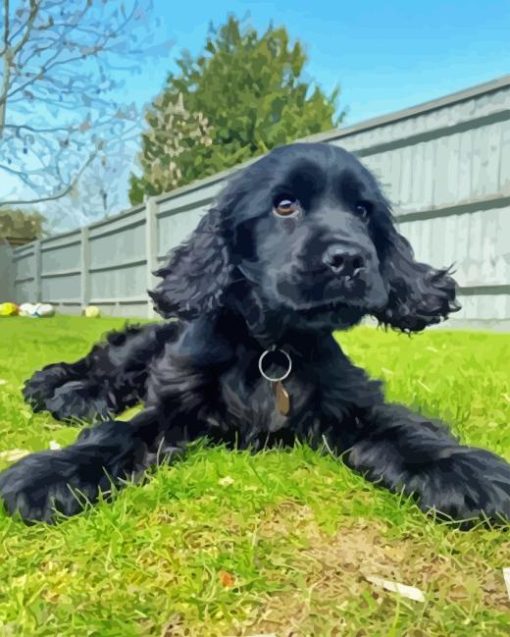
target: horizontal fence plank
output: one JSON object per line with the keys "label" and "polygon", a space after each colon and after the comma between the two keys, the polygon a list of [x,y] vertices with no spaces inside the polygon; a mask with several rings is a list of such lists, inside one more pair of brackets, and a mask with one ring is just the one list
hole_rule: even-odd
{"label": "horizontal fence plank", "polygon": [[16,278],[15,281],[16,284],[24,283],[25,282],[32,281],[36,278],[34,276],[30,276],[28,277],[20,278]]}
{"label": "horizontal fence plank", "polygon": [[172,207],[166,208],[161,207],[158,212],[157,215],[158,220],[164,219],[168,217],[196,210],[198,208],[205,208],[210,206],[214,200],[212,195],[208,193],[205,197],[202,192],[198,198],[195,193],[187,193],[186,197],[169,200],[173,204]]}
{"label": "horizontal fence plank", "polygon": [[41,243],[45,245],[57,244],[64,240],[65,240],[69,243],[73,241],[73,237],[79,240],[80,233],[80,229],[76,230],[73,230],[58,234],[58,235],[51,236],[41,239]]}
{"label": "horizontal fence plank", "polygon": [[90,303],[95,305],[106,304],[113,304],[117,303],[121,304],[134,303],[147,303],[147,297],[143,296],[139,296],[137,297],[122,297],[100,298],[91,298]]}
{"label": "horizontal fence plank", "polygon": [[71,270],[64,270],[49,272],[42,272],[40,276],[42,277],[40,278],[47,278],[62,277],[75,275],[80,274],[81,270],[79,269],[73,269]]}
{"label": "horizontal fence plank", "polygon": [[117,219],[115,223],[111,223],[107,225],[102,226],[98,229],[90,230],[89,239],[93,241],[101,237],[107,237],[118,234],[121,231],[141,226],[144,222],[144,218],[137,218],[128,220]]}
{"label": "horizontal fence plank", "polygon": [[439,206],[415,210],[407,212],[402,206],[394,215],[398,222],[407,221],[423,220],[454,215],[468,214],[468,213],[498,208],[510,207],[510,192],[508,193],[500,193],[484,198],[461,201],[453,205]]}
{"label": "horizontal fence plank", "polygon": [[29,249],[28,249],[23,252],[18,252],[15,250],[13,250],[13,257],[14,261],[18,261],[31,256],[34,254],[34,245],[30,243]]}
{"label": "horizontal fence plank", "polygon": [[139,265],[144,265],[147,259],[143,258],[141,259],[135,259],[137,260],[130,259],[123,261],[118,261],[110,264],[106,264],[101,266],[89,266],[89,272],[91,273],[123,269],[124,268]]}
{"label": "horizontal fence plank", "polygon": [[510,285],[503,284],[501,285],[490,285],[468,286],[460,286],[459,289],[461,295],[470,295],[468,296],[477,295],[503,295],[510,295]]}
{"label": "horizontal fence plank", "polygon": [[114,215],[109,216],[101,220],[96,221],[92,223],[88,226],[89,230],[93,232],[100,228],[117,221],[118,220],[125,221],[136,215],[144,210],[144,205],[137,205],[132,208]]}
{"label": "horizontal fence plank", "polygon": [[446,125],[404,136],[400,136],[385,142],[375,143],[360,146],[355,152],[359,157],[364,158],[371,155],[407,147],[415,145],[419,143],[440,139],[446,140],[449,136],[464,132],[471,131],[496,123],[510,121],[510,109],[508,108],[481,117],[463,120],[454,125]]}
{"label": "horizontal fence plank", "polygon": [[70,241],[65,237],[58,236],[57,239],[49,243],[48,240],[41,240],[41,252],[52,252],[60,248],[68,248],[74,246],[80,245],[80,236],[78,235],[76,239]]}
{"label": "horizontal fence plank", "polygon": [[75,298],[65,299],[51,298],[47,298],[49,299],[45,299],[45,302],[50,303],[57,305],[81,305],[81,303],[80,299]]}
{"label": "horizontal fence plank", "polygon": [[407,126],[413,126],[412,122],[420,119],[430,126],[430,115],[433,114],[437,119],[437,113],[444,113],[443,117],[452,122],[471,116],[477,111],[486,110],[500,110],[503,105],[509,105],[510,74],[496,80],[409,108],[373,118],[341,129],[335,129],[304,138],[300,141],[329,143],[336,140],[376,131],[382,136],[393,126],[398,126],[401,130],[405,130]]}

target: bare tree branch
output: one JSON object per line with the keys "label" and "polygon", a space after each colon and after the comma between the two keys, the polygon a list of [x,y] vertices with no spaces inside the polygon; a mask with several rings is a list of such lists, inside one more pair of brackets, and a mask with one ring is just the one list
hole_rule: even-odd
{"label": "bare tree branch", "polygon": [[[152,56],[165,53],[168,46],[154,47],[150,21],[146,17],[152,6],[152,0],[24,0],[16,2],[0,0],[3,20],[0,35],[0,205],[28,205],[40,202],[53,202],[74,192],[77,181],[91,168],[94,161],[104,162],[108,153],[116,153],[116,165],[129,160],[121,153],[134,152],[128,142],[139,133],[142,118],[134,106],[118,104],[118,90],[123,76],[138,70],[145,51]],[[103,163],[94,164],[95,176],[88,181],[97,185]],[[104,205],[104,187],[94,186],[101,195]],[[21,195],[15,202],[12,192]],[[112,169],[110,179],[116,178]]]}
{"label": "bare tree branch", "polygon": [[9,207],[15,205],[28,205],[39,204],[45,202],[53,201],[64,197],[72,191],[82,175],[98,154],[94,152],[87,160],[68,184],[59,191],[51,195],[29,199],[24,199],[4,200],[0,202],[0,211],[2,207]]}
{"label": "bare tree branch", "polygon": [[6,114],[6,102],[10,84],[11,74],[11,67],[16,56],[29,39],[38,10],[38,4],[37,0],[30,0],[30,12],[25,29],[25,33],[18,43],[14,46],[9,46],[10,42],[9,33],[9,0],[4,0],[5,21],[4,34],[4,48],[2,53],[3,61],[3,78],[2,85],[0,89],[0,138],[5,124]]}
{"label": "bare tree branch", "polygon": [[10,53],[11,59],[14,59],[17,54],[24,46],[28,41],[30,37],[35,20],[38,14],[39,3],[38,0],[30,0],[30,11],[29,15],[28,20],[25,27],[25,32],[23,36],[17,44],[10,49]]}
{"label": "bare tree branch", "polygon": [[63,132],[71,132],[78,129],[78,126],[60,126],[42,128],[38,128],[25,124],[6,124],[4,129],[6,129],[18,132],[24,130],[36,134],[50,133]]}
{"label": "bare tree branch", "polygon": [[4,0],[3,4],[4,22],[3,44],[0,50],[0,56],[3,56],[7,50],[8,46],[9,38],[10,23],[9,8],[9,0]]}

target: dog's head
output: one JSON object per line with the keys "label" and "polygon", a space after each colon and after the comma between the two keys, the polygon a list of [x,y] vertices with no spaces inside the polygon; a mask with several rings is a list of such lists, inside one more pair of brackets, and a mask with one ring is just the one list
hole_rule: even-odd
{"label": "dog's head", "polygon": [[405,331],[418,331],[441,320],[457,308],[455,301],[455,283],[446,269],[439,270],[415,260],[409,243],[396,230],[389,205],[371,173],[350,153],[333,145],[299,143],[278,148],[239,173],[224,190],[217,203],[202,219],[189,240],[171,252],[169,264],[156,272],[164,279],[152,294],[157,311],[164,316],[178,316],[188,319],[232,303],[252,314],[255,307],[258,323],[266,315],[279,316],[295,327],[339,329],[357,324],[364,315],[374,315],[380,322]]}

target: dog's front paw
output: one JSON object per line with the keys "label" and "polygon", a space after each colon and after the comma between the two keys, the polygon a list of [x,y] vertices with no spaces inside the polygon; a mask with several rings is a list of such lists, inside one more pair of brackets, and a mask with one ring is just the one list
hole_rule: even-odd
{"label": "dog's front paw", "polygon": [[125,480],[141,475],[153,459],[142,439],[137,434],[135,428],[123,422],[106,421],[93,428],[82,430],[76,443],[61,450],[35,453],[25,457],[0,474],[0,497],[9,513],[18,513],[27,522],[42,521],[52,523],[58,517],[57,512],[69,516],[80,512],[86,504],[95,502],[100,492],[107,496],[112,492],[112,484],[118,486]]}
{"label": "dog's front paw", "polygon": [[98,494],[98,484],[84,479],[78,466],[72,464],[64,451],[44,451],[26,456],[0,474],[0,499],[10,514],[19,514],[25,522],[31,523],[40,521],[50,523],[54,522],[59,513],[70,516],[80,512],[87,501],[94,501]]}
{"label": "dog's front paw", "polygon": [[66,380],[57,385],[55,378],[49,378],[51,370],[42,370],[34,375],[30,380],[26,382],[23,391],[23,395],[26,401],[36,413],[45,410],[58,420],[72,422],[83,420],[87,421],[98,420],[107,420],[110,414],[110,410],[106,393],[101,387],[96,387],[88,380]]}
{"label": "dog's front paw", "polygon": [[455,453],[439,462],[429,474],[425,489],[421,490],[421,504],[423,509],[431,509],[448,518],[464,522],[464,526],[468,527],[478,520],[482,519],[494,523],[510,523],[510,464],[501,458],[486,450],[466,447],[460,447]]}

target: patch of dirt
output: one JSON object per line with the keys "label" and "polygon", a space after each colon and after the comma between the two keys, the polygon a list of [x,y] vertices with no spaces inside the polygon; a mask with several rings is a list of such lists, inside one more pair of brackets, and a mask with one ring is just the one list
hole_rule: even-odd
{"label": "patch of dirt", "polygon": [[[346,523],[333,535],[325,534],[317,524],[310,508],[291,502],[284,502],[267,513],[258,530],[259,537],[279,544],[277,577],[285,591],[268,597],[256,621],[244,634],[275,632],[280,637],[303,637],[320,633],[322,623],[329,614],[328,626],[335,625],[333,632],[328,628],[328,635],[344,635],[350,627],[347,620],[343,618],[343,611],[354,603],[377,607],[394,606],[396,594],[382,589],[368,582],[365,576],[374,576],[420,588],[426,596],[427,608],[431,605],[451,603],[469,606],[478,605],[495,610],[510,611],[510,605],[501,572],[490,568],[477,556],[470,555],[461,567],[454,557],[438,553],[432,542],[416,541],[408,537],[387,539],[386,534],[388,527],[382,522],[359,520]],[[416,608],[417,613],[423,612],[423,603],[404,600],[404,604]],[[419,628],[414,628],[413,637],[423,634]]]}

